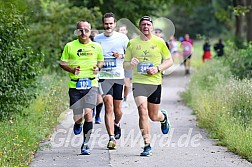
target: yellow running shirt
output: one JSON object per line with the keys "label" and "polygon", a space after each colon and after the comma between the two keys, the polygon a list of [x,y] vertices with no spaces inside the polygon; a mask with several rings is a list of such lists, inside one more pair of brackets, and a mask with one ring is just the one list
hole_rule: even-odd
{"label": "yellow running shirt", "polygon": [[[98,61],[104,61],[104,59],[102,49],[100,44],[93,42],[90,41],[89,43],[85,44],[80,43],[78,39],[71,42],[67,43],[62,54],[61,60],[67,62],[70,67],[74,68],[78,66],[80,66],[80,72],[77,76],[71,73],[69,73],[69,77],[73,80],[77,80],[81,78],[88,78],[92,79],[92,86],[94,87],[98,87],[98,85],[97,74],[93,74],[93,67],[96,66]],[[76,81],[69,81],[68,85],[70,89],[71,88],[76,88]]]}
{"label": "yellow running shirt", "polygon": [[162,82],[162,76],[161,72],[159,72],[153,75],[147,74],[145,74],[144,70],[146,71],[147,66],[157,66],[161,64],[162,60],[166,60],[170,58],[172,56],[171,55],[166,45],[164,40],[161,38],[153,35],[151,39],[147,41],[145,41],[141,40],[140,35],[135,38],[130,40],[127,47],[124,61],[126,61],[130,62],[133,57],[138,59],[140,63],[136,66],[135,66],[133,70],[132,83],[138,83],[156,85],[160,85]]}

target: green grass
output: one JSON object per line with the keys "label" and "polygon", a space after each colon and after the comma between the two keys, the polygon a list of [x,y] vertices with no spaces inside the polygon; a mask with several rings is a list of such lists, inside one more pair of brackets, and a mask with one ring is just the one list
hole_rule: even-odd
{"label": "green grass", "polygon": [[248,79],[240,80],[234,79],[231,74],[229,67],[223,65],[222,61],[218,60],[213,60],[204,64],[204,66],[198,70],[196,72],[192,77],[188,89],[183,93],[182,97],[187,104],[193,109],[198,121],[198,125],[207,129],[210,137],[219,139],[218,144],[225,146],[231,151],[252,162],[252,125],[251,121],[252,117],[252,99],[251,101],[252,93],[252,80],[246,80]]}
{"label": "green grass", "polygon": [[38,92],[40,94],[37,99],[34,100],[30,107],[23,111],[22,113],[14,115],[8,120],[0,122],[1,129],[0,130],[1,141],[0,139],[0,166],[28,166],[32,159],[34,154],[39,147],[39,143],[43,140],[50,135],[52,130],[58,122],[58,117],[60,113],[64,111],[67,107],[68,103],[67,86],[67,82],[65,78],[61,79],[55,75],[45,75],[41,81],[41,86]]}
{"label": "green grass", "polygon": [[[204,40],[195,40],[193,44],[193,52],[191,60],[191,66],[197,69],[199,69],[203,67],[204,65],[203,60],[202,62],[203,50]],[[215,42],[216,44],[217,40],[218,39],[209,39],[210,41],[211,46],[211,50],[212,58],[215,59],[215,56],[216,54],[213,48]]]}
{"label": "green grass", "polygon": [[193,53],[191,59],[191,66],[197,69],[201,68],[204,65],[202,59],[203,51],[202,47],[203,48],[204,41],[200,40],[195,40],[193,46]]}

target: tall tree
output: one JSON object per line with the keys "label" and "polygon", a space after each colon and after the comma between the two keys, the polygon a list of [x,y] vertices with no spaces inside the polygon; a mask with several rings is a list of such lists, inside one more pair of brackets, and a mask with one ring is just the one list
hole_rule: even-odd
{"label": "tall tree", "polygon": [[243,24],[243,17],[244,17],[242,13],[241,15],[241,10],[243,6],[244,8],[245,4],[244,0],[233,0],[233,5],[235,17],[235,34],[237,38],[241,40],[243,36],[242,37],[244,27]]}
{"label": "tall tree", "polygon": [[252,0],[247,0],[246,3],[247,7],[249,8],[249,12],[247,14],[247,40],[248,42],[252,41],[252,30],[251,32],[252,28]]}

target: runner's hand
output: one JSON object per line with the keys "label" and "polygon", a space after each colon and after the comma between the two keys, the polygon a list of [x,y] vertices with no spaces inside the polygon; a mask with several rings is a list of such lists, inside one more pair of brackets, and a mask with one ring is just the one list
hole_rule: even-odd
{"label": "runner's hand", "polygon": [[117,58],[122,58],[122,55],[117,52],[114,52],[112,51],[114,57]]}
{"label": "runner's hand", "polygon": [[98,74],[99,70],[99,67],[95,66],[93,68],[93,74]]}
{"label": "runner's hand", "polygon": [[158,71],[157,67],[150,67],[145,71],[149,74],[152,75],[158,73]]}
{"label": "runner's hand", "polygon": [[77,75],[80,73],[80,66],[78,66],[74,68],[74,74]]}
{"label": "runner's hand", "polygon": [[139,62],[140,61],[136,58],[132,58],[130,63],[132,67],[133,66],[134,66],[138,64]]}

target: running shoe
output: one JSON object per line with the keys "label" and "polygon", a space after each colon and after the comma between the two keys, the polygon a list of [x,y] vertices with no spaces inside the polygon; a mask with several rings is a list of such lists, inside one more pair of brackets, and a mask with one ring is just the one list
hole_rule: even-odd
{"label": "running shoe", "polygon": [[81,133],[82,132],[82,128],[83,124],[79,124],[75,123],[74,126],[73,131],[75,135],[77,135]]}
{"label": "running shoe", "polygon": [[151,156],[152,154],[152,149],[150,145],[146,146],[145,145],[143,152],[141,152],[140,156]]}
{"label": "running shoe", "polygon": [[163,134],[168,134],[170,128],[170,124],[168,119],[168,115],[166,110],[161,110],[161,111],[163,114],[165,118],[166,119],[162,122],[161,123],[161,130]]}
{"label": "running shoe", "polygon": [[107,145],[107,148],[111,150],[115,150],[116,148],[116,140],[112,140],[110,139]]}
{"label": "running shoe", "polygon": [[90,150],[88,146],[89,145],[86,145],[82,144],[81,149],[81,155],[90,155]]}
{"label": "running shoe", "polygon": [[127,101],[123,101],[122,106],[124,108],[128,108],[129,106],[128,102]]}
{"label": "running shoe", "polygon": [[114,124],[114,131],[115,139],[120,139],[121,135],[121,130],[120,125],[118,126]]}
{"label": "running shoe", "polygon": [[100,115],[99,117],[95,117],[95,124],[101,124],[101,120]]}

